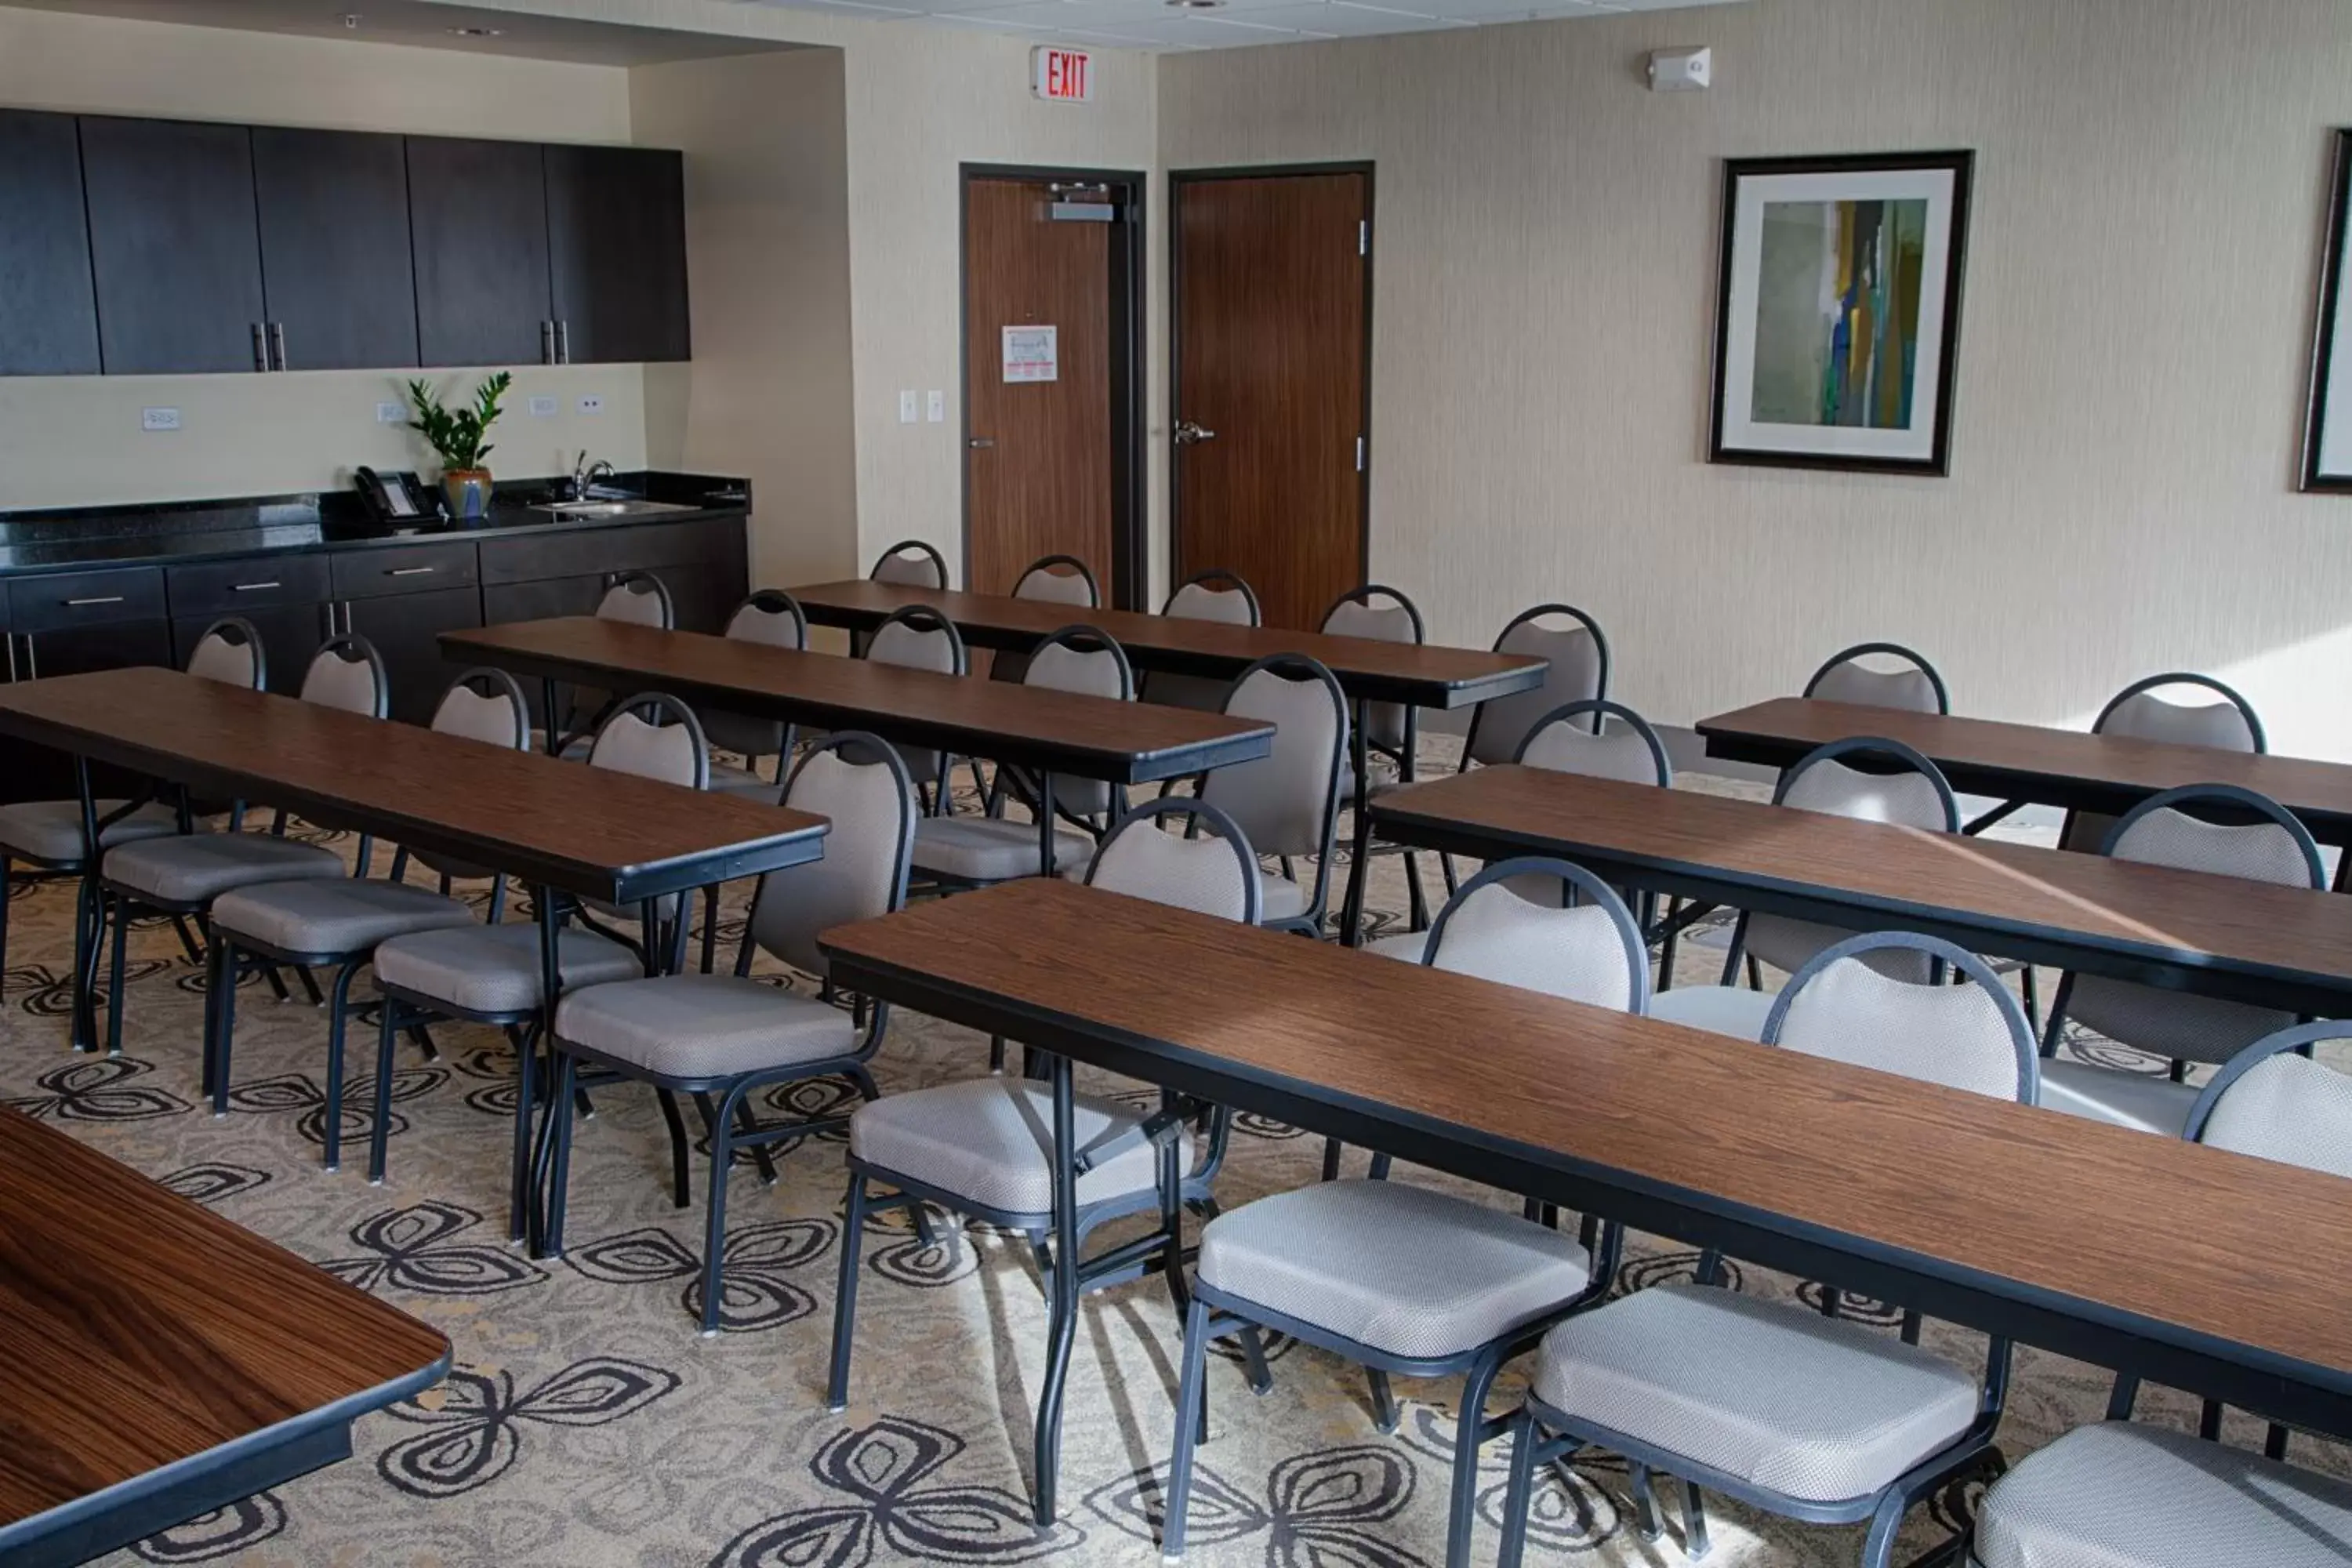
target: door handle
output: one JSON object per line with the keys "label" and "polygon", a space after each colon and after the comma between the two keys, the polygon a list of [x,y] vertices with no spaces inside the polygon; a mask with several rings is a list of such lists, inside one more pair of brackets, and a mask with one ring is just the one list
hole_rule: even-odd
{"label": "door handle", "polygon": [[235,584],[231,585],[231,592],[237,593],[278,589],[283,585],[279,580],[264,582]]}
{"label": "door handle", "polygon": [[257,321],[250,324],[251,340],[254,358],[254,369],[260,373],[267,373],[269,369],[267,342],[263,324]]}
{"label": "door handle", "polygon": [[275,350],[276,368],[281,372],[288,371],[290,367],[288,361],[285,329],[281,321],[270,325],[270,338]]}
{"label": "door handle", "polygon": [[1174,427],[1173,439],[1176,445],[1188,447],[1216,439],[1216,432],[1203,427],[1192,420],[1179,420]]}
{"label": "door handle", "polygon": [[992,437],[976,437],[969,439],[968,446],[971,450],[994,448],[996,442]]}
{"label": "door handle", "polygon": [[386,575],[394,577],[403,577],[433,574],[437,568],[428,565],[402,568],[388,569]]}
{"label": "door handle", "polygon": [[568,334],[568,320],[559,319],[554,323],[557,363],[567,364],[572,363]]}
{"label": "door handle", "polygon": [[541,322],[541,364],[551,364],[555,363],[554,344],[554,322],[548,319]]}
{"label": "door handle", "polygon": [[70,598],[63,602],[66,607],[92,607],[124,603],[126,595],[110,595]]}

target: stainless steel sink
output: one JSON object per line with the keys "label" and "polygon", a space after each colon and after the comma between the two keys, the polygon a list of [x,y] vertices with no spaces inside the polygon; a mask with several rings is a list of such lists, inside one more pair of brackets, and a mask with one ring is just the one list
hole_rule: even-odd
{"label": "stainless steel sink", "polygon": [[696,510],[692,506],[635,499],[532,503],[530,510],[564,516],[593,518],[631,515],[656,515]]}

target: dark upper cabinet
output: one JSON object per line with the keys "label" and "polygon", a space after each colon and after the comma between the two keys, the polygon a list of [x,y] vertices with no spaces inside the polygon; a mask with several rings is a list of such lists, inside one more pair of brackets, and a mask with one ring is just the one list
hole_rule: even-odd
{"label": "dark upper cabinet", "polygon": [[0,110],[0,374],[96,374],[100,369],[98,324],[83,202],[81,161],[76,120],[68,115]]}
{"label": "dark upper cabinet", "polygon": [[250,132],[244,126],[84,116],[80,134],[103,369],[109,374],[175,374],[261,369],[259,333],[266,318],[257,228]]}
{"label": "dark upper cabinet", "polygon": [[419,363],[415,288],[412,267],[407,174],[404,139],[394,135],[257,127],[250,134],[265,295],[275,366],[281,371],[412,367]]}
{"label": "dark upper cabinet", "polygon": [[542,148],[537,143],[411,137],[406,143],[421,363],[426,366],[534,364],[547,359],[553,311],[550,308],[549,252]]}
{"label": "dark upper cabinet", "polygon": [[682,158],[677,152],[632,148],[551,145],[545,148],[546,207],[553,315],[559,324],[558,355],[571,363],[677,361],[690,358]]}

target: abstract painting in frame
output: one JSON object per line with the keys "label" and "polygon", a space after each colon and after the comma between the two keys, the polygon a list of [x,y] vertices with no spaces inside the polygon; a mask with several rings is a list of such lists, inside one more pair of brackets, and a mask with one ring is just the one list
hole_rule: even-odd
{"label": "abstract painting in frame", "polygon": [[2322,282],[2302,479],[2304,490],[2352,493],[2352,288],[2347,288],[2347,252],[2352,252],[2352,130],[2337,131],[2323,261]]}
{"label": "abstract painting in frame", "polygon": [[1948,152],[1727,161],[1726,171],[1710,459],[1718,462],[1939,475],[1948,472],[1954,379],[1973,153]]}

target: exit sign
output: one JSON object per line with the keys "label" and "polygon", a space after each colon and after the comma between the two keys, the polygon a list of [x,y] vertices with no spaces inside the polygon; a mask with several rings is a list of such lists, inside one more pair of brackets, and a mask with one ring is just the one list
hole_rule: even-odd
{"label": "exit sign", "polygon": [[1051,46],[1036,46],[1032,50],[1033,94],[1041,100],[1062,102],[1091,102],[1094,98],[1094,79],[1090,57],[1087,52]]}

